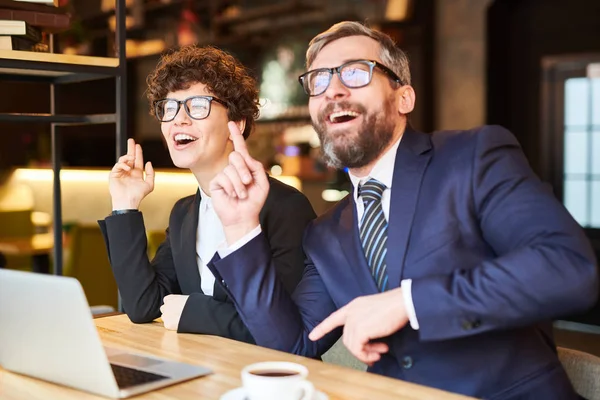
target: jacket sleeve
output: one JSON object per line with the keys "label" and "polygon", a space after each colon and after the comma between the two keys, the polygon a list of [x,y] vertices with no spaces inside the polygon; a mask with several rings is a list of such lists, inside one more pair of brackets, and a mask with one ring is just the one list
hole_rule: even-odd
{"label": "jacket sleeve", "polygon": [[169,232],[168,228],[165,241],[160,245],[152,262],[147,257],[147,241],[142,212],[133,212],[108,217],[104,220],[98,221],[105,240],[111,265],[120,293],[124,310],[132,322],[137,323],[150,322],[160,316],[160,309],[165,295],[181,293],[175,271],[171,250]]}
{"label": "jacket sleeve", "polygon": [[[275,204],[271,204],[261,221],[263,232],[260,234],[268,240],[266,250],[273,262],[273,266],[278,280],[282,283],[284,288],[290,293],[294,290],[301,278],[304,267],[304,256],[301,245],[303,232],[308,223],[316,216],[312,207],[304,195],[300,193],[295,193]],[[256,343],[233,303],[218,299],[215,292],[215,297],[207,296],[201,293],[194,293],[188,298],[180,320],[178,331],[182,332],[211,334],[251,343]],[[237,268],[243,268],[245,263],[251,263],[250,259],[238,259],[235,263]],[[221,285],[221,279],[216,278],[216,285]]]}
{"label": "jacket sleeve", "polygon": [[303,276],[305,255],[302,246],[303,235],[307,226],[316,216],[313,209],[308,200],[304,195],[298,192],[290,196],[285,203],[272,206],[273,210],[270,214],[262,223],[265,235],[269,243],[273,263],[277,276],[281,281],[288,293],[292,294]]}
{"label": "jacket sleeve", "polygon": [[474,218],[478,219],[482,237],[491,247],[497,256],[478,265],[454,271],[450,274],[412,279],[412,296],[419,325],[420,339],[424,341],[444,340],[478,334],[484,332],[534,324],[584,310],[595,303],[598,293],[598,276],[595,256],[583,231],[553,194],[533,173],[516,139],[505,129],[498,127],[486,127],[476,135],[473,156],[471,176],[464,177],[472,181],[472,198]]}
{"label": "jacket sleeve", "polygon": [[178,333],[196,333],[214,335],[236,340],[248,343],[255,344],[254,339],[240,317],[234,305],[230,302],[218,300],[202,293],[192,293],[189,297],[183,310],[178,327]]}
{"label": "jacket sleeve", "polygon": [[234,302],[239,314],[258,345],[308,357],[319,357],[329,349],[341,335],[342,329],[337,329],[315,343],[309,340],[308,335],[313,328],[337,309],[317,270],[309,259],[306,260],[306,266],[301,280],[291,295],[277,275],[275,263],[271,255],[267,238],[261,233],[237,251],[222,259],[216,254],[209,266],[217,278],[224,280],[227,291]]}

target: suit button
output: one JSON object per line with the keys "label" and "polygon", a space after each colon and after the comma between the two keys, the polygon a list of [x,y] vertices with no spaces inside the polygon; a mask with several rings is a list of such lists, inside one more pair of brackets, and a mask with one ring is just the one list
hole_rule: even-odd
{"label": "suit button", "polygon": [[471,330],[477,328],[481,325],[481,321],[477,319],[471,321],[469,320],[463,320],[462,323],[462,328],[465,330]]}
{"label": "suit button", "polygon": [[402,360],[402,367],[405,369],[410,369],[413,365],[413,361],[412,357],[408,356],[405,356]]}
{"label": "suit button", "polygon": [[473,327],[473,325],[471,321],[467,320],[463,320],[462,323],[462,328],[465,330],[471,330]]}
{"label": "suit button", "polygon": [[227,285],[224,279],[222,279],[221,282],[222,286],[227,287]]}

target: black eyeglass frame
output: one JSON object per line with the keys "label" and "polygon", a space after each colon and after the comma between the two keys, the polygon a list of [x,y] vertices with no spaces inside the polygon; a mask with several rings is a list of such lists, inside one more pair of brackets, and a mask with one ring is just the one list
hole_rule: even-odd
{"label": "black eyeglass frame", "polygon": [[[212,101],[219,103],[226,108],[228,108],[227,102],[218,98],[214,96],[202,95],[194,95],[182,100],[167,98],[155,101],[154,104],[155,117],[161,122],[170,122],[174,120],[177,116],[183,104],[184,110],[190,118],[196,120],[200,120],[208,118],[212,109]],[[187,102],[195,98],[200,98],[208,100],[208,112],[206,116],[201,118],[196,118],[191,115]],[[173,101],[177,103],[177,110],[174,115],[173,118],[165,120],[159,118],[159,104],[168,101]]]}
{"label": "black eyeglass frame", "polygon": [[[395,82],[404,85],[401,79],[391,69],[380,63],[374,60],[366,60],[361,59],[357,60],[350,60],[337,67],[329,68],[320,68],[308,71],[298,77],[298,81],[307,95],[312,97],[321,95],[325,92],[331,83],[334,73],[337,74],[339,80],[347,87],[353,89],[365,87],[371,83],[373,75],[373,71],[375,67],[379,68],[386,75]],[[349,64],[354,64],[357,63],[362,63],[369,66],[369,81],[363,85],[357,86],[348,86],[341,77],[341,70]],[[323,91],[317,94],[310,94],[306,86],[304,85],[304,81],[308,75],[317,72],[329,72],[329,82]]]}

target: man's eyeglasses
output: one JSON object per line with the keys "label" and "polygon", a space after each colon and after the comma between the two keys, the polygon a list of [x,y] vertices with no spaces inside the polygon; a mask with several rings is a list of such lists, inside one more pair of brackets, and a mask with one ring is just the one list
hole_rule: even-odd
{"label": "man's eyeglasses", "polygon": [[334,68],[321,68],[309,71],[303,74],[299,77],[299,81],[306,93],[310,96],[317,96],[325,92],[330,84],[334,73],[336,73],[341,82],[348,88],[360,88],[366,86],[371,82],[375,66],[394,81],[402,84],[400,78],[390,69],[377,61],[367,60],[352,60]]}
{"label": "man's eyeglasses", "polygon": [[189,117],[195,120],[201,120],[206,118],[209,116],[211,108],[211,102],[214,101],[221,104],[227,108],[227,103],[213,96],[193,96],[180,101],[175,99],[165,99],[156,101],[154,105],[155,109],[155,114],[158,120],[162,122],[169,122],[174,120],[180,109],[181,105],[183,105],[186,112]]}

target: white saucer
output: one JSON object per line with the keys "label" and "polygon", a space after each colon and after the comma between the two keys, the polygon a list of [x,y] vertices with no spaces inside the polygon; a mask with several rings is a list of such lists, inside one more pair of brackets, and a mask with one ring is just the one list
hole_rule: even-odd
{"label": "white saucer", "polygon": [[[245,392],[242,386],[237,388],[230,390],[220,397],[220,400],[246,400]],[[326,394],[320,391],[316,390],[314,400],[327,400],[330,398]]]}

